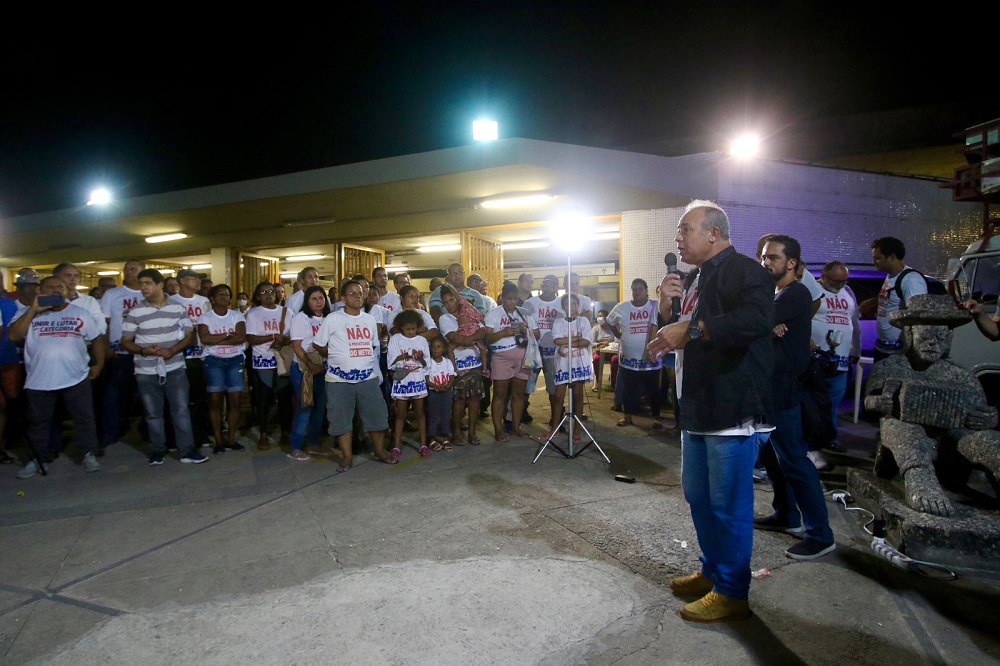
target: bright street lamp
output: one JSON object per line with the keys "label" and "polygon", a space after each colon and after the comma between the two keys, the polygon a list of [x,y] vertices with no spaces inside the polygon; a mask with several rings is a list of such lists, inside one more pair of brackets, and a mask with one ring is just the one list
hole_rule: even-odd
{"label": "bright street lamp", "polygon": [[102,187],[93,190],[90,195],[90,199],[86,202],[88,206],[95,205],[103,206],[109,204],[112,200],[111,192],[107,189]]}

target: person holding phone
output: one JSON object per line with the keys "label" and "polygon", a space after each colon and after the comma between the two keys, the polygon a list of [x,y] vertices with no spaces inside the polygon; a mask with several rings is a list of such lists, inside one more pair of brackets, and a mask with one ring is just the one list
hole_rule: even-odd
{"label": "person holding phone", "polygon": [[[83,466],[86,472],[97,472],[102,468],[96,456],[98,441],[92,401],[91,381],[101,374],[108,351],[106,336],[89,312],[66,301],[67,285],[62,279],[52,276],[41,280],[39,294],[22,316],[10,325],[7,336],[14,343],[23,342],[26,373],[25,389],[29,414],[28,438],[34,457],[17,475],[21,480],[45,471],[43,465],[48,453],[50,425],[55,416],[60,399],[72,418],[76,445],[84,451]],[[92,342],[94,363],[91,367],[87,346],[88,341]]]}

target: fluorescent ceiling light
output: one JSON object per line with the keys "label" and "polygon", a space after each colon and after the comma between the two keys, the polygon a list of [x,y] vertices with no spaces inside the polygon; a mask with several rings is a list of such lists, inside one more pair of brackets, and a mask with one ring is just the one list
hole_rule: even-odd
{"label": "fluorescent ceiling light", "polygon": [[107,271],[98,271],[97,275],[102,276],[117,276],[120,272],[116,270],[109,270]]}
{"label": "fluorescent ceiling light", "polygon": [[496,198],[485,200],[480,203],[481,207],[487,209],[497,209],[538,205],[545,204],[556,197],[551,194],[542,193],[535,194]]}
{"label": "fluorescent ceiling light", "polygon": [[509,250],[539,248],[545,248],[550,246],[550,243],[546,241],[527,241],[523,242],[506,243],[502,244],[502,249],[506,251]]}
{"label": "fluorescent ceiling light", "polygon": [[409,270],[408,266],[404,264],[397,265],[388,265],[384,267],[387,272],[400,272]]}
{"label": "fluorescent ceiling light", "polygon": [[159,269],[160,273],[165,275],[170,274],[168,275],[172,275],[177,272],[176,271],[175,269],[165,268],[163,269]]}
{"label": "fluorescent ceiling light", "polygon": [[335,223],[336,219],[332,217],[326,217],[322,218],[314,218],[284,222],[281,226],[288,228],[314,226]]}
{"label": "fluorescent ceiling light", "polygon": [[159,235],[144,238],[146,243],[155,243],[166,242],[186,238],[189,236],[184,233],[173,233],[169,234]]}
{"label": "fluorescent ceiling light", "polygon": [[419,247],[417,248],[417,252],[422,253],[430,253],[452,251],[457,251],[462,249],[461,244],[441,244],[439,245],[431,245]]}
{"label": "fluorescent ceiling light", "polygon": [[195,264],[190,267],[192,270],[196,270],[211,269],[213,265],[210,263],[206,263],[202,264]]}
{"label": "fluorescent ceiling light", "polygon": [[322,254],[308,254],[306,255],[295,255],[286,257],[284,261],[288,262],[311,261],[320,260],[326,257]]}
{"label": "fluorescent ceiling light", "polygon": [[606,232],[594,233],[591,237],[591,239],[596,241],[607,240],[616,240],[620,238],[620,232],[616,231],[612,232]]}
{"label": "fluorescent ceiling light", "polygon": [[285,279],[295,278],[299,277],[297,272],[287,272],[285,273],[280,273],[280,278]]}
{"label": "fluorescent ceiling light", "polygon": [[270,264],[270,262],[266,261],[262,261],[258,263],[260,267],[268,267]]}

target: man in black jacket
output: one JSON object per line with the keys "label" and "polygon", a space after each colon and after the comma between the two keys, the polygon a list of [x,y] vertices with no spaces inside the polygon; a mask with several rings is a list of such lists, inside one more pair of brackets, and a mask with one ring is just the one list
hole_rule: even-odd
{"label": "man in black jacket", "polygon": [[684,606],[680,613],[687,620],[703,622],[749,618],[748,602],[753,525],[753,492],[752,471],[758,450],[758,432],[771,417],[771,374],[774,363],[771,340],[774,283],[767,271],[753,260],[736,252],[730,241],[728,217],[719,205],[706,201],[693,201],[679,220],[676,241],[681,260],[698,268],[682,283],[678,275],[667,275],[661,283],[660,313],[669,318],[672,298],[682,297],[680,321],[662,328],[649,346],[650,355],[677,350],[677,374],[683,454],[682,482],[702,552],[702,571],[672,580],[671,586],[677,595],[702,597]]}
{"label": "man in black jacket", "polygon": [[801,406],[801,377],[809,368],[812,313],[812,298],[807,288],[796,279],[796,270],[800,262],[801,249],[797,239],[783,235],[772,235],[761,252],[761,265],[771,273],[775,287],[774,295],[775,313],[773,336],[775,363],[772,379],[772,394],[774,402],[774,429],[768,442],[761,450],[761,457],[774,491],[772,515],[754,520],[754,528],[786,533],[805,538],[784,551],[788,557],[799,560],[811,560],[833,551],[836,546],[829,524],[827,508],[816,468],[807,457],[807,447],[803,438]]}

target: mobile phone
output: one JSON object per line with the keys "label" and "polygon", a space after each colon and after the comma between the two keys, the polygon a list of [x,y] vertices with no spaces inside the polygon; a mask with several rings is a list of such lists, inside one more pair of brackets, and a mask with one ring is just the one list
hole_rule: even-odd
{"label": "mobile phone", "polygon": [[59,294],[52,294],[38,297],[38,305],[42,307],[48,307],[57,308],[61,306],[65,303],[65,298]]}

